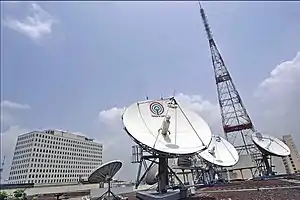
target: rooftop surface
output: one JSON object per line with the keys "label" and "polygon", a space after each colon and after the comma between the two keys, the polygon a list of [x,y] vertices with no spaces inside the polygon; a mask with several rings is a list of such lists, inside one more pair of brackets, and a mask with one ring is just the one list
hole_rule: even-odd
{"label": "rooftop surface", "polygon": [[[284,176],[280,179],[264,180],[235,181],[225,184],[216,186],[197,188],[194,196],[188,198],[186,199],[201,200],[300,200],[300,175],[296,176]],[[88,196],[99,197],[108,188],[97,188],[100,187],[96,184],[92,185],[80,185],[72,186],[77,188],[76,190],[72,189],[71,190],[71,185],[68,190],[64,192],[59,189],[52,188],[50,193],[45,193],[45,189],[48,191],[50,188],[44,188],[43,191],[39,188],[29,188],[25,190],[29,198],[27,199],[32,199],[32,195],[38,193],[40,194],[38,199],[48,200],[55,199],[57,194],[63,195],[59,198],[68,197],[73,200],[81,200],[83,196]],[[131,187],[126,188],[120,187],[112,187],[113,192],[128,198],[130,200],[136,200],[135,192],[131,192]]]}
{"label": "rooftop surface", "polygon": [[[243,181],[230,183],[222,186],[207,187],[196,190],[196,194],[188,199],[197,200],[296,200],[300,199],[300,181],[290,180],[275,180],[253,181]],[[130,193],[121,195],[128,197],[128,200],[136,200],[135,193]]]}

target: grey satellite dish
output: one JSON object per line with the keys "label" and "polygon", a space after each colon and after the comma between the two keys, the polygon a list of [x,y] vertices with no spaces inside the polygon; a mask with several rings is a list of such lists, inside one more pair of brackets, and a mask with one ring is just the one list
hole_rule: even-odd
{"label": "grey satellite dish", "polygon": [[121,168],[122,166],[122,162],[118,160],[114,160],[116,161],[111,161],[106,163],[102,165],[97,169],[93,172],[91,174],[88,178],[88,182],[91,183],[108,183],[108,190],[98,199],[104,199],[113,197],[115,199],[121,199],[120,197],[115,194],[111,191],[111,183],[112,179],[115,175]]}
{"label": "grey satellite dish", "polygon": [[252,134],[252,140],[253,142],[258,148],[262,153],[262,157],[266,167],[266,170],[265,175],[269,176],[273,174],[272,169],[270,165],[268,155],[274,156],[283,157],[290,155],[290,150],[288,146],[283,142],[277,138],[273,136],[265,134],[263,134],[259,132],[256,132]]}
{"label": "grey satellite dish", "polygon": [[154,164],[150,169],[147,174],[145,180],[146,184],[151,185],[153,185],[157,183],[158,181],[158,165],[156,164]]}
{"label": "grey satellite dish", "polygon": [[290,155],[290,150],[288,146],[283,142],[277,138],[273,136],[265,134],[262,134],[258,132],[257,132],[253,134],[252,135],[252,139],[255,145],[265,154],[272,155],[276,156],[283,157]]}

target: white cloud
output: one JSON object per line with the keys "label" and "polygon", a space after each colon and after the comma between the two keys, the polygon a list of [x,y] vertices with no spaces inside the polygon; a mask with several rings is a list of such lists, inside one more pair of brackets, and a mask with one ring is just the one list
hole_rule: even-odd
{"label": "white cloud", "polygon": [[21,20],[7,17],[4,21],[4,25],[14,30],[24,34],[30,38],[37,41],[41,39],[46,36],[50,35],[52,32],[53,26],[57,21],[56,19],[44,10],[37,4],[32,2],[29,12],[30,13],[26,18]]}
{"label": "white cloud", "polygon": [[104,162],[117,159],[123,161],[123,166],[119,174],[121,179],[125,179],[130,180],[135,177],[137,169],[137,165],[131,164],[131,147],[134,143],[128,136],[122,128],[122,124],[121,117],[125,108],[114,107],[107,110],[100,111],[99,116],[99,120],[101,124],[106,136],[102,137],[104,151],[103,154]]}
{"label": "white cloud", "polygon": [[8,178],[8,175],[12,159],[16,141],[17,136],[23,133],[29,132],[29,128],[23,127],[15,124],[18,122],[16,113],[13,113],[13,111],[18,110],[27,110],[32,108],[27,104],[20,104],[15,102],[7,101],[2,101],[1,104],[1,159],[1,163],[4,155],[6,157],[3,176],[5,179]]}
{"label": "white cloud", "polygon": [[31,109],[31,107],[27,104],[21,104],[9,101],[5,101],[7,100],[1,102],[1,108],[17,109]]}
{"label": "white cloud", "polygon": [[299,51],[295,58],[291,61],[287,61],[280,64],[271,72],[269,77],[264,80],[258,87],[258,88],[255,92],[255,97],[259,100],[257,106],[257,112],[260,112],[260,116],[261,126],[266,130],[274,134],[279,136],[285,134],[292,134],[299,147],[300,142],[300,138],[299,134],[300,130],[299,122],[300,100],[300,53]]}
{"label": "white cloud", "polygon": [[198,95],[186,95],[182,93],[179,93],[176,97],[179,102],[187,108],[195,112],[205,119],[204,120],[209,124],[209,125],[214,135],[215,134],[220,134],[221,132],[221,121],[220,110],[219,105],[213,103],[209,101],[202,98],[202,96]]}
{"label": "white cloud", "polygon": [[[105,124],[109,126],[114,127],[116,124],[121,125],[121,116],[123,113],[125,108],[120,108],[114,107],[107,110],[100,111],[99,116],[100,121]],[[118,127],[119,129],[119,126]]]}
{"label": "white cloud", "polygon": [[18,110],[28,110],[32,108],[27,104],[22,104],[14,102],[8,101],[7,102],[6,100],[1,102],[1,129],[2,131],[7,129],[10,126],[16,123],[17,121],[17,117],[13,115],[13,111]]}
{"label": "white cloud", "polygon": [[8,127],[15,122],[15,118],[8,112],[2,109],[1,110],[1,130],[5,130]]}
{"label": "white cloud", "polygon": [[292,61],[288,61],[284,62],[279,65],[271,72],[269,77],[264,80],[259,86],[257,91],[256,92],[256,96],[265,98],[269,95],[277,95],[281,98],[286,96],[281,93],[292,95],[291,92],[296,91],[298,93],[299,89],[298,85],[300,81],[299,79],[300,73],[300,52],[298,52],[296,56]]}

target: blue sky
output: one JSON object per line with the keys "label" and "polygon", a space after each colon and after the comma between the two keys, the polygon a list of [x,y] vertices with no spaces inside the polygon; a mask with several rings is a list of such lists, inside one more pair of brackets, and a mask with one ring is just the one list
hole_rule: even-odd
{"label": "blue sky", "polygon": [[[175,90],[186,95],[199,95],[203,100],[215,105],[217,101],[213,72],[208,45],[197,2],[96,2],[90,3],[76,2],[64,2],[54,3],[47,2],[31,3],[21,2],[17,3],[3,3],[2,18],[2,62],[1,66],[2,84],[2,100],[30,106],[31,109],[22,109],[2,108],[4,114],[12,119],[2,125],[1,129],[4,134],[12,126],[17,126],[21,129],[43,129],[48,127],[80,132],[103,141],[119,137],[123,130],[112,130],[99,119],[99,112],[115,107],[122,108],[134,101],[144,98],[145,92],[152,98],[158,98],[161,94],[168,96]],[[269,73],[285,61],[292,61],[300,50],[300,2],[204,2],[203,4],[216,42],[247,108],[255,123],[264,130],[271,132],[276,129],[272,125],[287,120],[281,129],[293,134],[300,129],[297,122],[286,118],[293,118],[296,110],[300,110],[296,100],[300,94],[298,86],[293,83],[294,89],[285,94],[286,89],[267,95],[265,91],[260,93],[260,99],[255,93],[264,81],[279,75]],[[295,103],[286,106],[288,111],[283,114],[278,112],[278,117],[272,120],[268,118],[278,105],[271,107],[265,111],[260,108],[266,108],[275,97],[270,95],[284,96],[290,98],[281,100],[278,104]],[[299,63],[288,76],[295,78],[299,83]],[[17,20],[28,26],[16,26]],[[28,15],[34,21],[28,25]],[[277,135],[286,134],[278,131]],[[299,136],[295,141],[300,142]]]}

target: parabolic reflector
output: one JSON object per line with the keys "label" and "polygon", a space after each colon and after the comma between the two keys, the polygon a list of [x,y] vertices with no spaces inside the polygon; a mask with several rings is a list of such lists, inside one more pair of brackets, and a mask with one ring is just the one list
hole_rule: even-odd
{"label": "parabolic reflector", "polygon": [[148,100],[135,103],[126,108],[122,117],[124,128],[129,135],[136,143],[146,147],[149,151],[153,151],[160,154],[175,155],[185,155],[192,154],[207,148],[211,140],[211,132],[207,123],[198,115],[196,113],[186,109],[179,105],[175,98],[167,98],[169,99],[157,100]]}
{"label": "parabolic reflector", "polygon": [[288,146],[282,141],[275,137],[267,134],[262,134],[258,132],[256,132],[252,134],[252,140],[254,144],[258,146],[258,148],[266,154],[269,154],[281,157],[284,157],[290,155],[290,150]]}
{"label": "parabolic reflector", "polygon": [[238,161],[239,157],[238,153],[232,144],[231,144],[223,138],[219,136],[213,134],[211,142],[209,146],[206,150],[199,153],[198,155],[204,159],[205,160],[215,165],[227,167],[235,165]]}
{"label": "parabolic reflector", "polygon": [[145,180],[145,181],[148,185],[152,185],[156,183],[157,183],[158,179],[157,177],[158,175],[158,165],[156,164],[154,164],[150,169],[147,174]]}
{"label": "parabolic reflector", "polygon": [[122,162],[118,160],[114,160],[116,161],[111,161],[106,163],[102,165],[97,169],[93,172],[91,174],[88,178],[88,182],[90,183],[94,183],[107,182],[114,177],[116,173],[120,170],[122,166]]}

